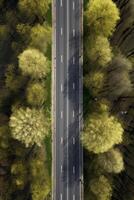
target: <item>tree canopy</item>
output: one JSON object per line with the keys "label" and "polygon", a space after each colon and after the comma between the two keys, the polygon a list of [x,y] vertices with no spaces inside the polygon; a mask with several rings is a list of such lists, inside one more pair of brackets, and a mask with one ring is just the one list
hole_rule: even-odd
{"label": "tree canopy", "polygon": [[10,121],[10,125],[12,133],[13,138],[20,141],[26,145],[26,147],[32,146],[32,145],[36,144],[39,146],[41,146],[41,144],[46,135],[48,134],[47,129],[48,128],[46,120],[44,116],[43,111],[41,111],[34,109],[27,108],[25,109],[21,108],[19,109],[14,111],[14,112],[11,116]]}
{"label": "tree canopy", "polygon": [[19,66],[22,71],[23,74],[26,75],[30,75],[32,78],[37,79],[41,79],[41,78],[45,77],[50,69],[50,64],[48,60],[39,50],[35,49],[26,49],[24,52],[19,55]]}
{"label": "tree canopy", "polygon": [[124,170],[124,165],[122,153],[117,149],[111,149],[111,150],[102,154],[99,154],[97,157],[97,161],[96,161],[100,168],[105,171],[109,173],[119,173]]}
{"label": "tree canopy", "polygon": [[109,42],[107,38],[102,36],[98,36],[94,38],[93,38],[89,44],[89,46],[87,48],[87,54],[89,58],[92,62],[94,62],[101,67],[106,67],[109,62],[111,61],[112,57],[112,52]]}
{"label": "tree canopy", "polygon": [[90,116],[85,123],[84,133],[82,135],[82,142],[84,146],[87,150],[98,154],[98,153],[102,153],[107,151],[115,145],[121,143],[123,138],[122,139],[123,133],[123,128],[121,124],[119,122],[116,117],[112,116],[109,116],[107,113],[103,114],[95,114],[95,113],[91,115]]}
{"label": "tree canopy", "polygon": [[44,15],[45,17],[47,10],[48,12],[49,3],[50,5],[50,0],[45,0],[47,1],[41,0],[38,1],[34,0],[19,0],[18,5],[19,10],[22,15],[28,19],[26,20],[33,20],[37,18],[44,18]]}
{"label": "tree canopy", "polygon": [[110,200],[112,195],[112,188],[110,182],[105,176],[101,175],[100,177],[94,178],[94,179],[90,181],[90,188],[93,193],[94,193],[98,200]]}
{"label": "tree canopy", "polygon": [[87,18],[87,22],[90,28],[91,31],[92,29],[95,33],[100,35],[100,34],[106,37],[111,36],[115,28],[117,22],[120,18],[119,16],[119,12],[115,4],[112,0],[91,0],[93,1],[89,1],[89,3],[87,7],[87,9],[85,13]]}

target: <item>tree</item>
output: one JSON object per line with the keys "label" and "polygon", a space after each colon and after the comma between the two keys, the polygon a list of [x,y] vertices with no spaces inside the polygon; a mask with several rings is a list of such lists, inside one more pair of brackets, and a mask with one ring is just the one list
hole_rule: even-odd
{"label": "tree", "polygon": [[106,37],[110,37],[115,29],[116,24],[119,19],[119,12],[118,8],[117,8],[115,3],[111,0],[93,0],[91,1],[90,1],[87,7],[86,14],[87,21],[91,31],[95,32],[95,34],[102,35]]}
{"label": "tree", "polygon": [[44,53],[46,53],[48,46],[49,45],[51,44],[51,31],[50,27],[46,25],[42,26],[39,24],[38,24],[32,28],[31,31],[31,39],[30,46],[34,48],[36,48],[43,52]]}
{"label": "tree", "polygon": [[9,65],[6,70],[5,79],[5,86],[13,92],[16,92],[25,85],[26,81],[27,83],[26,77],[22,76],[20,72],[17,67],[13,65]]}
{"label": "tree", "polygon": [[22,71],[23,74],[25,75],[29,75],[33,78],[35,79],[39,79],[45,77],[46,77],[47,74],[49,70],[50,64],[48,60],[39,50],[35,49],[26,49],[24,52],[19,55],[19,66]]}
{"label": "tree", "polygon": [[48,10],[50,2],[50,0],[45,0],[47,1],[41,0],[38,1],[34,0],[19,0],[18,5],[19,10],[22,16],[28,20],[28,21],[32,21],[32,22],[37,18],[41,19],[43,18],[44,20],[44,17],[46,14]]}
{"label": "tree", "polygon": [[25,144],[26,147],[29,147],[35,144],[39,146],[41,146],[43,140],[48,133],[48,122],[44,115],[43,111],[41,110],[39,110],[27,108],[25,109],[21,108],[16,110],[15,110],[12,115],[11,115],[9,124],[11,129],[12,137],[17,140]]}
{"label": "tree", "polygon": [[98,65],[102,67],[106,67],[109,62],[111,61],[112,57],[112,52],[109,42],[107,38],[102,36],[98,36],[94,38],[90,41],[88,48],[87,46],[87,54],[89,58],[92,62],[94,62]]}
{"label": "tree", "polygon": [[46,101],[47,97],[47,92],[46,88],[43,87],[43,84],[39,83],[34,83],[30,84],[27,88],[27,99],[28,103],[34,106],[39,106],[43,105],[44,101]]}
{"label": "tree", "polygon": [[117,97],[121,95],[126,93],[127,94],[132,91],[132,84],[130,78],[130,74],[129,74],[132,69],[132,63],[127,59],[123,56],[121,55],[117,55],[113,60],[110,67],[109,66],[108,82],[108,86],[109,96],[113,97]]}
{"label": "tree", "polygon": [[118,149],[111,149],[111,150],[105,153],[101,154],[100,153],[97,157],[97,160],[96,161],[98,166],[103,170],[109,173],[119,173],[124,170],[124,166],[123,157],[121,153]]}
{"label": "tree", "polygon": [[103,86],[104,82],[104,73],[97,71],[93,72],[90,72],[90,74],[87,74],[84,78],[84,84],[90,91],[94,96],[97,96],[98,94],[101,90]]}
{"label": "tree", "polygon": [[91,190],[96,196],[98,200],[110,200],[112,195],[112,189],[111,184],[107,178],[105,176],[101,175],[100,177],[95,178],[92,180],[91,180],[90,184],[90,188]]}
{"label": "tree", "polygon": [[85,123],[84,134],[83,132],[82,137],[81,139],[84,147],[89,151],[97,154],[105,152],[112,148],[115,144],[118,144],[122,142],[123,138],[122,139],[123,133],[123,128],[122,126],[117,119],[113,116],[109,116],[108,113],[100,114],[94,113],[91,115],[90,113],[90,115]]}

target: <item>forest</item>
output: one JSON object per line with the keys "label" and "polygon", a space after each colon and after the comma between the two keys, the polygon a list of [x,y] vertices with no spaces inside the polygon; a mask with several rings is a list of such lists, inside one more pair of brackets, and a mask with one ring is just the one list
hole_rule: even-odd
{"label": "forest", "polygon": [[84,89],[84,128],[81,140],[84,147],[84,200],[134,200],[134,134],[133,136],[134,128],[134,73],[134,0],[84,0],[84,54],[83,75]]}
{"label": "forest", "polygon": [[0,0],[0,200],[46,200],[51,199],[51,117],[51,52],[51,2],[48,0],[41,0],[37,1],[33,0]]}

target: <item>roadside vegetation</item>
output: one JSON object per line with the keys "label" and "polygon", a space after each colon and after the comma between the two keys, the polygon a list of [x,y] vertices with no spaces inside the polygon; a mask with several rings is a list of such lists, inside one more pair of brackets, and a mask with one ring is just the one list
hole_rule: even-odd
{"label": "roadside vegetation", "polygon": [[133,73],[134,59],[134,34],[133,30],[134,16],[134,4],[133,0],[125,1],[127,0],[85,0],[84,3],[84,80],[84,128],[81,140],[84,147],[84,192],[85,200],[132,200],[134,197],[134,175],[133,171],[134,167],[134,154],[133,150],[134,146],[134,138],[133,134],[134,126],[134,91],[133,87],[134,79]]}
{"label": "roadside vegetation", "polygon": [[0,92],[0,172],[0,200],[40,200],[51,199],[51,117],[50,119],[51,113],[51,4],[50,0],[14,0],[10,1],[6,0],[0,0]]}

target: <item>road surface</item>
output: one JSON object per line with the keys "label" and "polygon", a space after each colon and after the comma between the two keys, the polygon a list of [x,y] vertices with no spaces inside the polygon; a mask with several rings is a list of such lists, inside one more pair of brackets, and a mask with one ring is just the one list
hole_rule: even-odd
{"label": "road surface", "polygon": [[80,132],[82,125],[82,65],[81,67],[82,51],[81,37],[82,31],[82,0],[53,0],[53,13],[53,24],[54,28],[53,37],[53,49],[54,79],[53,88],[54,98],[53,102],[54,106],[53,119],[54,123],[53,140],[53,178],[52,176],[53,184],[53,200],[83,200],[83,185],[82,187],[83,179],[82,169],[83,167],[82,152],[82,148],[80,144]]}

